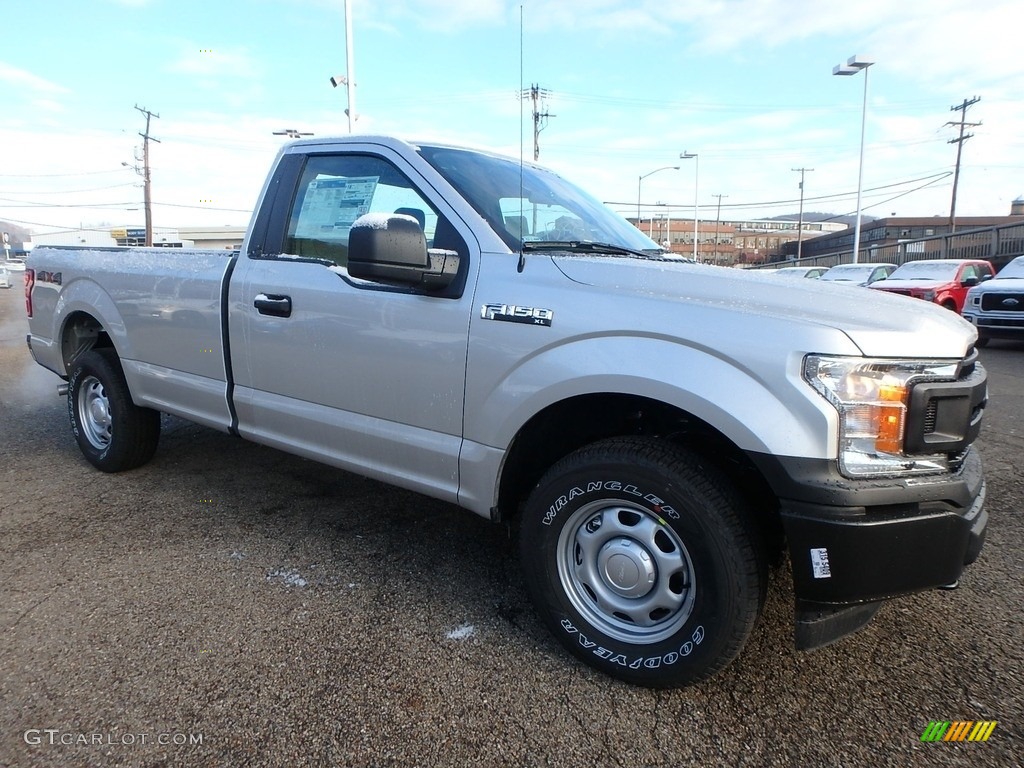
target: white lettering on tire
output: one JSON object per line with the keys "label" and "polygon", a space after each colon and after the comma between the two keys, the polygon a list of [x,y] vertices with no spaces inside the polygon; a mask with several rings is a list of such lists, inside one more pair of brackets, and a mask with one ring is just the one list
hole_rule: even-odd
{"label": "white lettering on tire", "polygon": [[569,634],[576,634],[580,645],[585,648],[591,649],[595,656],[610,662],[635,670],[642,666],[648,669],[654,669],[663,665],[669,666],[690,655],[705,639],[705,628],[699,624],[694,630],[689,640],[685,641],[678,649],[659,656],[646,657],[641,656],[631,661],[622,653],[617,654],[613,651],[600,646],[585,636],[569,619],[563,618],[560,623],[563,629]]}
{"label": "white lettering on tire", "polygon": [[642,499],[651,505],[655,512],[666,516],[674,520],[680,519],[679,513],[672,507],[666,504],[660,497],[643,491],[633,484],[624,485],[619,481],[597,481],[588,483],[586,490],[576,486],[572,487],[567,493],[559,495],[551,505],[541,521],[543,525],[550,526],[561,511],[572,501],[579,497],[604,491],[622,492]]}

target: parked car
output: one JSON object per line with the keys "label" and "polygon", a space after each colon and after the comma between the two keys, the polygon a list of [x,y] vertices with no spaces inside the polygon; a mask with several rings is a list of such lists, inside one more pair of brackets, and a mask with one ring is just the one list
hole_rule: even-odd
{"label": "parked car", "polygon": [[818,279],[827,271],[827,267],[807,266],[793,266],[773,270],[774,274],[782,277],[791,278],[805,278]]}
{"label": "parked car", "polygon": [[991,280],[970,288],[962,311],[963,317],[976,326],[978,332],[977,347],[984,347],[991,338],[1024,339],[1024,256],[1019,256],[1010,262]]}
{"label": "parked car", "polygon": [[10,271],[24,272],[26,268],[24,259],[16,257],[6,258],[4,266]]}
{"label": "parked car", "polygon": [[0,288],[10,288],[12,284],[10,272],[4,265],[0,265]]}
{"label": "parked car", "polygon": [[867,286],[879,280],[886,279],[896,268],[896,264],[884,263],[853,263],[833,266],[821,275],[820,279],[827,281],[850,283],[860,286]]}
{"label": "parked car", "polygon": [[935,303],[958,313],[962,311],[969,289],[994,276],[995,272],[990,262],[983,260],[958,259],[908,261],[896,269],[887,279],[872,284],[870,288],[914,297]]}

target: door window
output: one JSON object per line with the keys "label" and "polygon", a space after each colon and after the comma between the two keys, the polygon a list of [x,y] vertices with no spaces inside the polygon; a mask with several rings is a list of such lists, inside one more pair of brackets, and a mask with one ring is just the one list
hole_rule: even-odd
{"label": "door window", "polygon": [[439,215],[406,177],[388,162],[381,158],[367,155],[311,155],[299,180],[295,198],[291,208],[285,243],[285,253],[305,258],[324,259],[343,267],[347,265],[349,236],[353,222],[366,213],[412,216],[424,231],[428,247],[433,247],[440,219]]}

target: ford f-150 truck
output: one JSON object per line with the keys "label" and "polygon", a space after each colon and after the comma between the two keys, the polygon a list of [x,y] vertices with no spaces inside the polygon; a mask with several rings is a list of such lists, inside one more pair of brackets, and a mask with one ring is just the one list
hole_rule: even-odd
{"label": "ford f-150 truck", "polygon": [[987,520],[982,467],[975,448],[987,396],[986,374],[974,350],[975,328],[958,316],[925,302],[743,272],[674,259],[635,227],[559,176],[534,165],[481,151],[379,137],[301,140],[282,148],[265,184],[240,253],[154,249],[35,249],[25,278],[30,347],[37,362],[64,377],[72,432],[86,460],[107,473],[133,469],[154,457],[163,411],[259,443],[434,496],[517,528],[525,585],[544,622],[567,649],[588,664],[626,681],[660,688],[691,683],[723,669],[743,648],[765,602],[767,568],[789,556],[794,587],[796,647],[822,646],[864,626],[886,598],[955,584],[982,548]]}
{"label": "ford f-150 truck", "polygon": [[931,259],[905,262],[886,278],[872,283],[870,288],[930,301],[958,313],[962,312],[967,294],[970,288],[992,278],[994,271],[992,264],[986,260],[966,259]]}
{"label": "ford f-150 truck", "polygon": [[1001,269],[995,278],[970,288],[963,307],[962,316],[977,327],[979,336],[976,342],[977,347],[985,347],[991,338],[1024,339],[1024,256],[1018,256]]}

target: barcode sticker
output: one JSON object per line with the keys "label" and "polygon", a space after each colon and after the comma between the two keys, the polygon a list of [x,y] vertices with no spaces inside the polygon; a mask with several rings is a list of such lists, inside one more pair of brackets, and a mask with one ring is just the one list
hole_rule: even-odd
{"label": "barcode sticker", "polygon": [[831,573],[827,548],[811,548],[810,552],[813,575],[815,579],[831,578]]}

